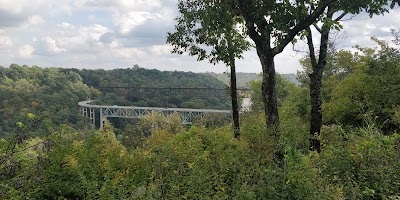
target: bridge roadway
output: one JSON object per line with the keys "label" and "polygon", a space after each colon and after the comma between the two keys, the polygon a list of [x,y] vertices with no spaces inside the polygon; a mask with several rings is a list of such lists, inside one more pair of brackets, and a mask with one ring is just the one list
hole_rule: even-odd
{"label": "bridge roadway", "polygon": [[89,100],[87,101],[83,101],[78,103],[80,109],[80,113],[84,116],[90,118],[91,124],[94,129],[96,122],[95,112],[99,110],[100,129],[104,127],[104,124],[107,118],[111,117],[118,118],[142,118],[145,116],[154,112],[159,112],[166,116],[176,113],[180,116],[183,124],[191,124],[195,117],[199,117],[203,118],[211,114],[220,114],[226,116],[231,114],[230,110],[199,109],[177,108],[148,107],[125,106],[109,105],[92,105],[93,100]]}

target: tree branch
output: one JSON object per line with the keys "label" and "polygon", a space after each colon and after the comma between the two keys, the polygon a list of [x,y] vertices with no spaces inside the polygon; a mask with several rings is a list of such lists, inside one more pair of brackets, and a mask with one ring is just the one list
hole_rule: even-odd
{"label": "tree branch", "polygon": [[[261,38],[261,37],[256,30],[255,23],[256,20],[248,13],[252,13],[247,10],[247,8],[250,4],[251,3],[247,3],[246,0],[239,0],[239,8],[241,13],[245,20],[245,24],[247,29],[248,34],[252,40],[256,43],[256,45],[260,44]],[[258,27],[258,29],[261,29],[263,27]]]}
{"label": "tree branch", "polygon": [[[331,26],[325,23],[322,28],[321,39],[319,56],[318,61],[318,65],[325,66],[326,64],[327,51],[328,49],[329,35],[331,28]],[[334,11],[333,12],[331,7],[328,7],[327,16],[328,19],[332,19]]]}
{"label": "tree branch", "polygon": [[322,29],[319,27],[314,23],[313,25],[318,32],[321,33],[322,33]]}
{"label": "tree branch", "polygon": [[349,13],[345,12],[343,13],[334,20],[334,21],[338,21],[337,22],[341,20],[341,19]]}
{"label": "tree branch", "polygon": [[329,4],[334,2],[338,0],[321,0],[319,3],[318,7],[309,15],[303,20],[298,23],[294,28],[290,30],[286,36],[280,42],[279,41],[277,46],[273,48],[273,54],[276,55],[282,52],[287,45],[291,42],[298,33],[304,30],[312,24],[313,24],[316,19],[324,12],[326,8]]}
{"label": "tree branch", "polygon": [[306,30],[307,34],[307,42],[309,49],[309,55],[311,60],[312,68],[313,68],[317,65],[317,61],[316,58],[314,45],[312,37],[312,33],[310,28],[309,26]]}

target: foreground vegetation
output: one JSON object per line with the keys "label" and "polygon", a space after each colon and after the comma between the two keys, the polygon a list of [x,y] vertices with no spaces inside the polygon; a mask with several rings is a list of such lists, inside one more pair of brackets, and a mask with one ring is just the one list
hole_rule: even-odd
{"label": "foreground vegetation", "polygon": [[[168,123],[153,129],[150,136],[133,145],[123,144],[124,140],[118,140],[110,125],[100,131],[77,131],[65,126],[47,137],[36,137],[25,140],[2,140],[0,199],[57,199],[61,198],[74,199],[221,199],[393,199],[399,196],[400,186],[399,178],[400,150],[400,134],[384,135],[374,126],[346,131],[340,126],[327,126],[323,128],[321,139],[323,144],[321,153],[308,153],[307,132],[300,129],[289,122],[283,122],[286,127],[281,130],[283,136],[278,144],[270,144],[272,135],[266,134],[267,130],[260,125],[261,115],[250,115],[242,124],[242,141],[232,139],[231,128],[226,126],[218,128],[209,128],[194,126],[187,130],[176,123]],[[279,161],[271,154],[279,147],[285,156]]]}

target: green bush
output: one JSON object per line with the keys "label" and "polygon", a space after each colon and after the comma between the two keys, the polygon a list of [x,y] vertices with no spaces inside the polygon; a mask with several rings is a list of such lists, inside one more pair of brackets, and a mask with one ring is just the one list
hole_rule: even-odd
{"label": "green bush", "polygon": [[336,125],[331,127],[325,127],[322,133],[323,150],[320,157],[319,166],[322,173],[332,183],[342,185],[346,198],[351,199],[386,199],[394,195],[399,195],[400,187],[400,170],[398,167],[400,163],[400,152],[398,147],[400,144],[400,136],[397,134],[385,136],[375,129],[370,128],[361,128],[350,133],[345,133],[345,131]]}
{"label": "green bush", "polygon": [[233,198],[242,199],[251,199],[255,197],[255,193],[253,192],[255,180],[252,179],[254,166],[248,158],[248,149],[245,143],[232,139],[230,128],[223,128],[212,130],[208,130],[204,128],[192,127],[190,130],[174,135],[164,131],[160,131],[150,137],[145,145],[145,150],[152,156],[153,166],[152,178],[153,180],[150,189],[152,189],[153,198],[161,198],[172,199],[176,198],[189,199],[229,199]]}
{"label": "green bush", "polygon": [[111,199],[127,199],[140,196],[136,191],[143,187],[147,187],[147,179],[149,170],[147,158],[138,152],[133,152],[129,153],[120,143],[116,138],[108,124],[102,131],[88,133],[80,139],[81,135],[77,134],[66,133],[56,138],[56,145],[48,154],[49,161],[44,169],[45,173],[41,183],[40,189],[36,196],[37,198],[56,199],[60,198],[77,199],[96,199],[100,198]]}

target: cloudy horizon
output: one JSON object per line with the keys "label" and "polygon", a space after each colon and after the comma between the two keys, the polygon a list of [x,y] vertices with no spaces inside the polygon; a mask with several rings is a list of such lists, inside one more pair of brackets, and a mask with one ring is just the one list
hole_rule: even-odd
{"label": "cloudy horizon", "polygon": [[[206,61],[197,62],[195,57],[170,54],[171,47],[165,43],[167,32],[172,32],[174,28],[174,18],[178,15],[176,5],[178,0],[117,0],[113,1],[103,0],[61,0],[56,2],[49,0],[34,0],[34,2],[26,0],[1,0],[0,5],[0,65],[7,67],[11,64],[48,67],[99,69],[129,68],[136,64],[144,68],[172,71],[213,72],[224,72],[227,68],[221,64],[214,66]],[[400,13],[397,7],[389,13],[370,19],[367,14],[358,15],[347,21],[343,21],[345,38],[338,47],[348,49],[355,45],[367,47],[375,46],[369,37],[374,36],[387,41],[392,39],[390,29],[400,29]],[[283,53],[276,57],[276,65],[278,73],[295,73],[302,68],[297,60],[305,54],[293,51],[292,46],[288,46]],[[257,55],[253,49],[244,54],[244,59],[237,61],[237,72],[261,72],[261,67]],[[294,47],[298,49],[306,49],[302,41]]]}

